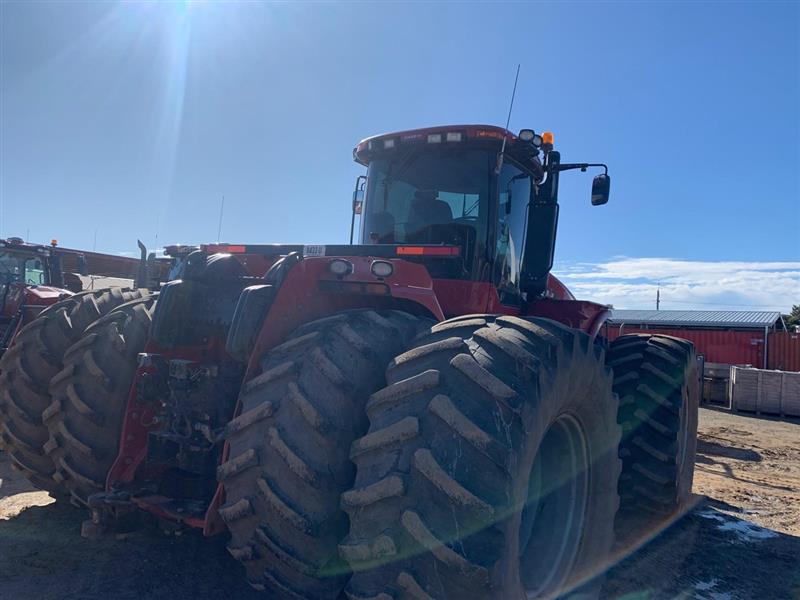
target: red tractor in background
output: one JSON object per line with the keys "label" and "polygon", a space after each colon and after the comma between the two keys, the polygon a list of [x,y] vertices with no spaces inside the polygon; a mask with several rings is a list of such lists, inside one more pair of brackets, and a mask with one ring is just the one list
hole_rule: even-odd
{"label": "red tractor in background", "polygon": [[[76,293],[82,292],[84,286],[80,276],[106,277],[134,280],[141,266],[137,259],[120,256],[58,247],[54,239],[49,246],[29,243],[17,237],[0,240],[0,348],[0,354],[8,348],[21,328],[36,317],[45,308]],[[165,277],[166,269],[151,268],[154,277]]]}
{"label": "red tractor in background", "polygon": [[[596,593],[615,544],[629,545],[685,506],[692,485],[699,387],[693,348],[689,342],[662,336],[624,335],[609,346],[599,335],[609,307],[577,299],[551,274],[558,217],[558,184],[560,172],[606,165],[561,162],[550,134],[471,125],[429,128],[371,137],[355,146],[354,159],[369,170],[357,183],[352,210],[360,215],[359,244],[336,246],[207,245],[186,257],[177,280],[109,311],[89,325],[63,354],[49,384],[49,404],[26,404],[9,381],[0,381],[1,399],[28,413],[40,444],[26,472],[50,489],[92,509],[83,533],[96,533],[141,513],[213,534],[229,531],[229,552],[244,565],[249,584],[278,598],[338,598],[343,591],[350,599],[532,597]],[[611,184],[607,171],[592,183],[592,205],[606,204]]]}
{"label": "red tractor in background", "polygon": [[0,321],[2,328],[0,347],[4,351],[23,324],[33,319],[43,308],[60,300],[74,292],[83,289],[80,279],[76,274],[62,271],[61,254],[51,247],[26,243],[20,238],[13,237],[0,241],[0,293],[2,297],[2,307],[0,311]]}
{"label": "red tractor in background", "polygon": [[59,247],[54,239],[49,246],[28,243],[17,237],[0,240],[0,356],[6,351],[22,328],[34,319],[47,307],[84,290],[84,283],[80,276],[91,277],[93,290],[94,279],[104,280],[108,278],[130,280],[135,288],[159,289],[161,283],[169,279],[171,269],[180,264],[180,260],[197,248],[177,245],[166,247],[164,258],[148,257],[144,245],[138,242],[143,255],[139,260],[128,257]]}

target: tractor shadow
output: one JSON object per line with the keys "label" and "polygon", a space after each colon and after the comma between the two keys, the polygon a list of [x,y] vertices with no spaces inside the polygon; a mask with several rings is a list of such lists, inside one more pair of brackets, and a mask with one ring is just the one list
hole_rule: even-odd
{"label": "tractor shadow", "polygon": [[[148,525],[121,540],[110,538],[88,540],[79,536],[80,526],[88,513],[64,503],[54,502],[45,495],[50,504],[29,506],[0,517],[0,597],[18,600],[62,600],[66,598],[132,600],[144,598],[159,600],[264,600],[245,583],[243,569],[225,550],[225,537],[204,538],[196,532],[168,536]],[[746,516],[734,506],[711,498],[696,497],[696,505],[685,515],[640,542],[636,548],[624,549],[607,573],[603,598],[664,598],[687,597],[706,599],[730,597],[771,599],[800,597],[799,538],[756,526],[739,516]],[[0,469],[0,507],[21,497],[25,503],[31,494],[40,494],[16,474]],[[9,464],[0,455],[0,468]]]}
{"label": "tractor shadow", "polygon": [[702,472],[724,475],[728,479],[748,485],[771,490],[790,492],[794,489],[790,486],[756,480],[743,475],[741,469],[734,469],[736,461],[756,463],[762,462],[763,458],[760,453],[752,449],[737,446],[722,438],[714,438],[714,436],[699,434],[697,445],[696,469]]}
{"label": "tractor shadow", "polygon": [[715,598],[754,598],[771,599],[794,598],[800,596],[800,572],[796,557],[800,555],[800,538],[760,527],[744,519],[732,515],[727,511],[742,512],[726,503],[696,496],[694,508],[639,544],[637,548],[624,550],[618,562],[608,570],[602,598],[697,598],[703,600]]}
{"label": "tractor shadow", "polygon": [[697,442],[697,462],[703,463],[713,461],[714,456],[721,457],[750,462],[761,462],[762,458],[761,454],[752,449],[737,447],[729,444],[719,443],[726,440],[713,441],[709,436],[700,435]]}
{"label": "tractor shadow", "polygon": [[83,510],[59,502],[45,506],[33,506],[0,523],[0,596],[17,600],[60,600],[66,598],[132,600],[144,598],[160,600],[263,599],[245,583],[242,567],[226,552],[224,536],[208,539],[193,531],[179,536],[167,536],[153,527],[146,527],[121,540],[110,538],[88,540],[79,536],[81,523],[89,515]]}

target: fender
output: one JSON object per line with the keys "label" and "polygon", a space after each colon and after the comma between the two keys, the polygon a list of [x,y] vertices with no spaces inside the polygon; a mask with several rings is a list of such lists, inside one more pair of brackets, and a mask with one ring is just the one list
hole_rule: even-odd
{"label": "fender", "polygon": [[564,324],[569,327],[583,331],[593,337],[597,336],[602,326],[610,316],[611,312],[609,306],[588,301],[552,299],[548,298],[530,304],[525,312],[525,316],[534,316],[547,318]]}
{"label": "fender", "polygon": [[[289,270],[274,299],[264,320],[252,350],[244,382],[260,373],[259,357],[270,348],[278,344],[300,325],[345,310],[364,308],[385,309],[401,309],[415,314],[426,315],[438,321],[443,320],[444,316],[433,288],[433,282],[425,266],[398,259],[380,259],[393,264],[394,272],[388,278],[375,277],[370,270],[374,257],[364,256],[344,256],[333,259],[321,257],[306,258],[298,262]],[[353,272],[344,276],[337,276],[330,272],[329,265],[332,260],[348,260],[353,266]]]}

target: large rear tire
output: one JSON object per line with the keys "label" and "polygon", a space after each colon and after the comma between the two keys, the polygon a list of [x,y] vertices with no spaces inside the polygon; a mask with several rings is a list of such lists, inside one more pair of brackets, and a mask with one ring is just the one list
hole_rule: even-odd
{"label": "large rear tire", "polygon": [[651,533],[654,526],[680,511],[689,499],[692,487],[697,439],[698,413],[700,390],[694,346],[686,340],[662,335],[632,334],[619,337],[611,343],[606,362],[614,371],[614,389],[620,399],[618,421],[624,430],[620,450],[623,468],[619,486],[621,503],[617,527],[619,540],[628,544],[636,538]]}
{"label": "large rear tire", "polygon": [[14,466],[24,474],[35,486],[58,495],[63,494],[63,488],[53,477],[56,468],[44,448],[50,437],[41,415],[52,402],[48,389],[50,380],[62,367],[63,356],[67,348],[75,342],[89,325],[124,302],[141,297],[142,291],[119,288],[111,288],[80,293],[48,307],[33,321],[22,329],[11,346],[0,359],[0,449],[8,453]]}
{"label": "large rear tire", "polygon": [[618,506],[617,485],[620,464],[616,453],[621,430],[616,422],[617,403],[611,388],[611,371],[604,366],[603,350],[585,334],[549,320],[474,315],[442,322],[391,363],[387,373],[389,386],[372,395],[366,408],[370,422],[369,434],[353,443],[351,454],[357,466],[356,486],[341,497],[350,518],[350,534],[339,549],[355,571],[347,590],[349,598],[417,598],[456,599],[546,597],[577,590],[590,595],[597,591],[598,579],[593,579],[608,558],[613,542],[613,521]]}
{"label": "large rear tire", "polygon": [[85,504],[90,495],[104,490],[106,476],[118,453],[122,423],[137,365],[137,355],[143,351],[148,337],[157,296],[153,295],[120,306],[87,328],[82,337],[65,352],[62,370],[52,378],[49,389],[53,401],[42,416],[50,434],[45,449],[54,465],[54,479],[78,502]]}
{"label": "large rear tire", "polygon": [[227,500],[219,512],[231,532],[230,553],[244,564],[249,584],[275,598],[337,599],[349,572],[337,555],[337,545],[347,532],[347,518],[339,506],[340,494],[352,485],[355,470],[348,457],[351,442],[366,431],[365,404],[370,394],[384,385],[385,366],[428,322],[400,311],[347,311],[300,327],[284,343],[267,352],[261,361],[262,373],[244,384],[240,397],[241,413],[228,424],[229,457],[218,469],[219,480],[224,484]]}

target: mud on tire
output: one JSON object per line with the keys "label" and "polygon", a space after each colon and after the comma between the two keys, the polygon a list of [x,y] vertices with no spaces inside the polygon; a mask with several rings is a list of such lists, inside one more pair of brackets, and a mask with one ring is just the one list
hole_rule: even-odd
{"label": "mud on tire", "polygon": [[45,449],[54,464],[54,478],[78,502],[85,504],[88,496],[104,489],[106,475],[117,455],[123,418],[131,386],[137,366],[137,355],[144,350],[148,335],[156,300],[156,294],[123,304],[88,327],[81,338],[65,352],[62,370],[53,377],[50,384],[51,403],[42,416],[50,434]]}
{"label": "mud on tire", "polygon": [[618,421],[624,430],[620,449],[623,468],[619,486],[621,506],[618,518],[618,537],[622,540],[647,532],[655,521],[663,520],[679,510],[687,501],[691,492],[696,451],[699,397],[699,381],[694,347],[689,341],[661,335],[632,334],[619,337],[611,343],[606,362],[614,370],[614,389],[620,399]]}
{"label": "mud on tire", "polygon": [[385,384],[384,373],[387,363],[429,322],[399,311],[348,311],[301,326],[284,343],[267,352],[261,361],[262,373],[244,384],[240,397],[241,413],[228,424],[229,457],[218,469],[218,478],[225,486],[227,502],[219,511],[231,533],[229,552],[244,564],[249,584],[275,598],[337,598],[346,581],[347,567],[337,557],[337,545],[347,532],[347,518],[338,505],[341,492],[353,485],[354,468],[348,457],[350,443],[366,431],[365,404],[370,394]]}
{"label": "mud on tire", "polygon": [[[351,520],[350,533],[339,549],[355,570],[347,590],[348,598],[428,598],[445,599],[546,597],[589,581],[606,559],[613,543],[613,520],[618,506],[617,483],[620,467],[617,452],[620,430],[616,422],[617,403],[611,389],[611,372],[603,365],[603,350],[585,334],[548,320],[473,315],[442,322],[391,363],[387,373],[389,386],[373,394],[366,407],[370,423],[369,433],[353,443],[351,455],[357,466],[356,486],[341,497]],[[589,593],[597,587],[596,579],[580,590]]]}
{"label": "mud on tire", "polygon": [[22,329],[14,342],[0,360],[0,449],[9,454],[15,466],[37,487],[58,494],[63,493],[63,488],[53,477],[56,468],[44,448],[50,436],[41,416],[51,402],[48,389],[50,380],[62,367],[62,359],[67,348],[75,342],[89,325],[121,304],[140,297],[145,292],[123,288],[110,288],[77,294],[45,309],[37,318]]}

